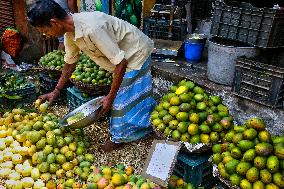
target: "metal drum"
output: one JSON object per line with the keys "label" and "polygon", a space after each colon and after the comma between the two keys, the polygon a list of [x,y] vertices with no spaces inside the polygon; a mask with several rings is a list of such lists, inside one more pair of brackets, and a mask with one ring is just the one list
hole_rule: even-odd
{"label": "metal drum", "polygon": [[237,58],[242,56],[251,57],[257,56],[259,53],[259,49],[256,48],[239,42],[226,40],[218,38],[211,38],[210,40],[209,38],[208,53],[208,58],[207,73],[208,79],[209,79],[214,82],[217,83],[225,85],[230,85],[230,87],[233,83],[235,68],[235,61]]}

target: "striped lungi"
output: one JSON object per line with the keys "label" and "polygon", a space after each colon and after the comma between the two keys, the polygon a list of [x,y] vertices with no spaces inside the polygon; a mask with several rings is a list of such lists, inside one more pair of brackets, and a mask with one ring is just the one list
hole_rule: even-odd
{"label": "striped lungi", "polygon": [[152,85],[151,66],[152,58],[148,58],[140,70],[136,70],[125,73],[122,83],[115,99],[113,103],[111,114],[110,125],[111,140],[116,143],[122,143],[134,141],[139,139],[150,133],[152,130],[150,124],[150,115],[156,103],[153,97]]}

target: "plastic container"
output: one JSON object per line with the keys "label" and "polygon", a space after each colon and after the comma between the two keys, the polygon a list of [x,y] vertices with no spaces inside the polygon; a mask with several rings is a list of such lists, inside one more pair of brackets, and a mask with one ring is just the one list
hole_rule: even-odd
{"label": "plastic container", "polygon": [[72,110],[73,110],[85,103],[95,98],[97,96],[87,97],[87,98],[82,95],[84,94],[80,92],[77,88],[73,86],[74,87],[71,87],[67,88],[67,104],[69,109]]}
{"label": "plastic container", "polygon": [[[60,120],[59,123],[62,127],[66,127],[72,129],[80,129],[90,125],[99,120],[100,116],[100,112],[102,105],[101,99],[104,97],[100,96],[85,103],[80,106],[69,113]],[[83,117],[76,121],[72,123],[68,123],[67,119],[75,116],[79,113],[83,113]]]}
{"label": "plastic container", "polygon": [[161,39],[179,41],[183,41],[184,38],[187,33],[187,24],[185,20],[175,19],[173,22],[173,26],[172,30],[173,35],[172,38],[169,38],[169,34],[170,20],[163,19],[147,18],[145,19],[144,20],[144,25],[143,32],[148,36],[151,38],[156,39]]}
{"label": "plastic container", "polygon": [[199,62],[202,58],[204,47],[206,42],[206,38],[205,35],[199,34],[191,34],[193,35],[188,35],[186,41],[185,39],[184,48],[185,57],[186,61],[191,62]]}
{"label": "plastic container", "polygon": [[227,39],[235,40],[250,44],[254,46],[267,48],[268,47],[279,47],[284,46],[284,10],[279,9],[267,8],[259,8],[255,7],[248,3],[226,0],[219,0],[215,2],[213,17],[212,16],[212,20],[211,35],[221,37]]}
{"label": "plastic container", "polygon": [[233,93],[239,96],[259,103],[273,108],[282,107],[284,99],[284,68],[268,65],[255,60],[245,58],[241,58],[236,61],[236,69],[234,81],[234,84],[232,88]]}
{"label": "plastic container", "polygon": [[193,18],[194,19],[198,19],[207,18],[211,17],[212,5],[214,1],[215,0],[192,0],[191,3],[192,5],[191,10]]}
{"label": "plastic container", "polygon": [[235,69],[235,61],[237,58],[242,56],[251,57],[257,56],[259,53],[259,49],[256,48],[243,43],[234,41],[226,40],[218,38],[211,38],[210,40],[209,38],[208,51],[208,55],[207,74],[208,78],[212,81],[220,84],[227,85],[231,86],[233,84]]}
{"label": "plastic container", "polygon": [[184,46],[185,52],[185,57],[186,61],[191,62],[199,62],[202,58],[202,56],[204,48],[204,44],[195,43],[185,42]]}
{"label": "plastic container", "polygon": [[[193,19],[200,19],[209,18],[211,17],[212,7],[214,0],[189,0],[191,1],[185,0],[175,0],[175,5],[177,5],[180,7],[185,9],[184,7],[189,1],[191,4],[191,10],[190,8],[191,15]],[[168,1],[163,0],[163,4],[171,4],[171,0],[166,0]]]}
{"label": "plastic container", "polygon": [[212,172],[213,168],[210,162],[208,162],[210,155],[209,153],[203,154],[189,154],[180,152],[177,157],[177,162],[174,169],[174,174],[182,178],[187,182],[191,183],[197,187],[198,186],[204,185],[206,181],[210,180],[211,177],[213,177]]}

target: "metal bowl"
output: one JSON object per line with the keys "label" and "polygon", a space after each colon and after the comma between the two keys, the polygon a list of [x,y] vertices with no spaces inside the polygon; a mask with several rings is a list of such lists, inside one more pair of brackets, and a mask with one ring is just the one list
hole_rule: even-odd
{"label": "metal bowl", "polygon": [[[86,103],[85,103],[71,112],[69,113],[59,121],[60,125],[63,127],[67,127],[71,129],[77,129],[82,128],[88,126],[92,124],[99,119],[99,112],[102,105],[101,102],[103,96],[102,96],[91,100]],[[79,111],[80,112],[84,113],[84,117],[81,119],[77,121],[70,124],[67,123],[67,119],[72,116],[76,115]]]}

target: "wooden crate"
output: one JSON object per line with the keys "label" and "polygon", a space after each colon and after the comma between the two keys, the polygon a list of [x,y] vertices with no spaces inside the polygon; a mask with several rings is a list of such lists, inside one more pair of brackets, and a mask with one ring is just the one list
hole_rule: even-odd
{"label": "wooden crate", "polygon": [[56,38],[47,38],[43,36],[43,53],[46,54],[53,51],[53,50],[57,50],[58,46],[59,42],[58,44],[58,39]]}

